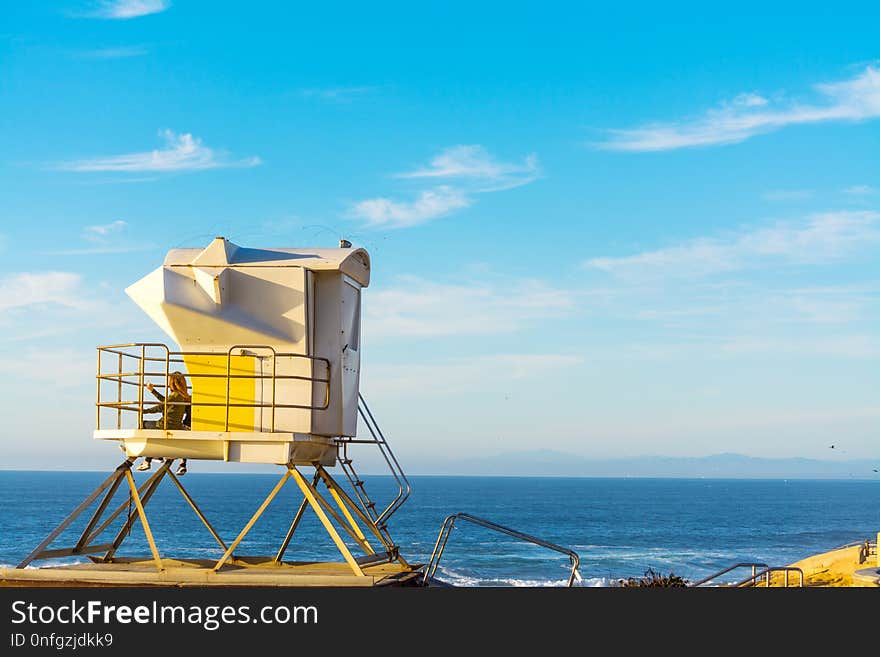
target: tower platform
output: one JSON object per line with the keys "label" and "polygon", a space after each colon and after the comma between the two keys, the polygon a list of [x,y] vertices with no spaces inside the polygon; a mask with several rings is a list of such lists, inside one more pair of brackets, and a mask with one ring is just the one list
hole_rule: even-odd
{"label": "tower platform", "polygon": [[216,460],[250,463],[310,465],[316,462],[324,466],[336,465],[338,450],[338,443],[331,437],[289,432],[195,431],[187,430],[141,429],[103,429],[92,432],[95,440],[114,440],[119,442],[127,457],[135,458],[139,457]]}

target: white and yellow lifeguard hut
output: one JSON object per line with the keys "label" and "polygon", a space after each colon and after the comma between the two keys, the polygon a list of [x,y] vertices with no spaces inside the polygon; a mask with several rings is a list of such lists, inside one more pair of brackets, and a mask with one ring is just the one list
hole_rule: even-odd
{"label": "white and yellow lifeguard hut", "polygon": [[[339,437],[354,437],[357,432],[360,358],[361,289],[369,285],[370,263],[367,251],[346,246],[330,249],[248,249],[219,236],[204,249],[176,249],[169,252],[163,265],[127,288],[127,293],[180,348],[172,351],[165,344],[136,344],[99,347],[97,439],[120,441],[129,456],[206,459],[255,463],[321,462],[325,465],[335,465]],[[143,430],[143,408],[157,403],[143,387],[149,381],[163,388],[171,371],[183,371],[189,382],[192,400],[191,430]]]}
{"label": "white and yellow lifeguard hut", "polygon": [[[108,578],[123,584],[366,585],[417,581],[418,570],[403,559],[388,531],[387,521],[408,497],[411,488],[360,393],[361,295],[370,282],[370,258],[366,251],[342,240],[338,248],[245,248],[219,236],[203,249],[171,249],[162,265],[125,289],[128,294],[174,343],[135,343],[101,346],[97,350],[96,440],[117,442],[127,459],[17,567],[21,569],[37,559],[87,554],[93,563],[60,568],[29,570],[55,580],[106,583]],[[234,540],[227,545],[170,468],[177,458],[281,465],[282,477]],[[189,560],[186,567],[162,557],[150,529],[145,508],[161,480],[170,478],[218,543],[217,561]],[[235,554],[236,548],[287,481],[295,480],[304,497],[275,556],[243,557]],[[293,563],[282,558],[307,507],[314,511],[344,558],[339,564]],[[370,499],[347,451],[352,443],[371,443],[379,448],[398,484],[397,496],[382,510]],[[190,391],[190,427],[145,429],[145,408],[176,404],[168,396],[171,373],[182,372]],[[152,552],[153,575],[145,574],[143,560],[116,557],[120,545],[139,519]],[[98,499],[102,498],[74,548],[49,549],[51,542]],[[162,460],[159,468],[137,487],[130,467],[139,456]],[[107,515],[116,490],[127,481],[128,499]],[[100,542],[98,537],[121,516],[124,520],[111,543]],[[351,485],[343,487],[327,470],[338,465]],[[370,436],[357,438],[359,416]],[[158,402],[146,388],[149,383],[165,397]],[[314,469],[310,478],[300,470]]]}

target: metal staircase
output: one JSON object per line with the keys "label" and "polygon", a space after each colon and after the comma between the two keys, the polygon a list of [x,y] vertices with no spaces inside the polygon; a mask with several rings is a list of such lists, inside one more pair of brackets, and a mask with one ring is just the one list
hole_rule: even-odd
{"label": "metal staircase", "polygon": [[[385,539],[384,543],[389,552],[389,556],[396,556],[397,547],[390,535],[387,527],[388,519],[404,504],[411,492],[411,486],[376,421],[363,396],[359,393],[358,411],[370,435],[370,438],[350,438],[342,437],[336,439],[341,448],[339,463],[349,481],[361,508],[374,524]],[[348,447],[352,444],[372,444],[378,447],[397,485],[397,494],[381,512],[377,510],[377,504],[367,493],[364,480],[359,476],[348,453]]]}

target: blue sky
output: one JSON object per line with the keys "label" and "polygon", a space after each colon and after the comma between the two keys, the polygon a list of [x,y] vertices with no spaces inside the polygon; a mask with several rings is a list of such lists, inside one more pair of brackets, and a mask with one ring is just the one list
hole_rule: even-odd
{"label": "blue sky", "polygon": [[367,249],[373,260],[373,281],[365,293],[362,389],[403,465],[425,470],[443,460],[546,448],[597,459],[643,455],[700,456],[730,451],[764,457],[873,458],[878,452],[880,338],[880,56],[876,5],[823,6],[738,4],[736,8],[684,4],[613,9],[570,3],[343,3],[325,8],[278,2],[197,2],[154,0],[60,1],[6,5],[0,38],[0,360],[4,423],[2,467],[102,467],[119,459],[107,444],[92,442],[95,345],[165,339],[122,290],[159,265],[169,248],[205,246],[217,234],[250,247],[335,246],[341,237]]}

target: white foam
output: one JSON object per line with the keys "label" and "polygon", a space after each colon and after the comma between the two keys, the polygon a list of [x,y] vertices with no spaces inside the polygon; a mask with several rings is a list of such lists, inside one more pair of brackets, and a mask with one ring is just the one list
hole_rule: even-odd
{"label": "white foam", "polygon": [[[479,577],[468,575],[447,569],[441,569],[437,578],[455,587],[523,587],[527,588],[546,587],[568,587],[569,578],[560,579],[532,579],[497,577]],[[612,579],[601,577],[583,578],[573,584],[577,587],[603,587],[612,586]]]}

